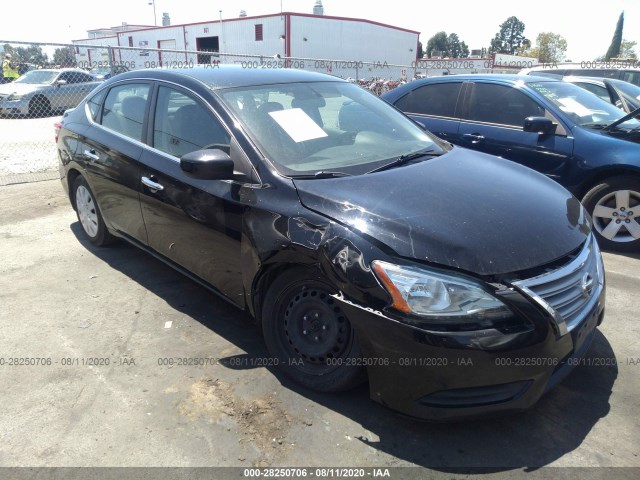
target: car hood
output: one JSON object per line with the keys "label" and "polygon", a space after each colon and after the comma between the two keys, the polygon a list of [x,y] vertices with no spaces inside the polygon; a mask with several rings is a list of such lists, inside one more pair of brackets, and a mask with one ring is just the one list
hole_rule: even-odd
{"label": "car hood", "polygon": [[348,226],[376,242],[381,242],[400,256],[464,270],[480,275],[496,275],[528,269],[552,262],[576,249],[584,242],[590,231],[590,221],[579,201],[566,190],[537,172],[503,159],[455,147],[449,154],[415,164],[366,175],[328,179],[294,180],[302,205]]}
{"label": "car hood", "polygon": [[0,95],[8,95],[13,93],[17,93],[21,95],[27,94],[43,88],[50,85],[27,84],[15,83],[7,83],[9,84],[0,85]]}

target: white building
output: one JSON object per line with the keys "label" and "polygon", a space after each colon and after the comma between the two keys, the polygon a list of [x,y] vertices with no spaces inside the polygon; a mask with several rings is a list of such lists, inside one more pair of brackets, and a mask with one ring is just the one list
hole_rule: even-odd
{"label": "white building", "polygon": [[[407,74],[406,69],[392,65],[411,66],[416,60],[419,32],[367,20],[314,14],[284,12],[270,15],[250,16],[179,25],[132,28],[99,29],[88,31],[90,38],[75,41],[79,65],[111,61],[134,69],[218,63],[243,63],[247,66],[286,66],[326,72],[345,77],[364,78],[397,78]],[[111,49],[86,47],[86,45],[121,47]],[[176,50],[181,52],[162,52],[144,49]],[[190,53],[195,51],[215,52],[209,55]],[[313,11],[322,11],[317,1]]]}

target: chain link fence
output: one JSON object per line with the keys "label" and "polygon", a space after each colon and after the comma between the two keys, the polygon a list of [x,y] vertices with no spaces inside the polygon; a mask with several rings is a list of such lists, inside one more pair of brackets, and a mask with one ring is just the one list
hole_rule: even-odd
{"label": "chain link fence", "polygon": [[247,69],[293,69],[326,73],[354,82],[378,95],[415,78],[452,73],[452,69],[480,73],[492,71],[486,60],[465,60],[455,64],[429,61],[414,62],[410,65],[391,64],[385,61],[345,60],[314,58],[285,58],[260,55],[136,47],[104,46],[85,44],[52,44],[0,41],[3,51],[3,75],[0,87],[0,185],[56,177],[57,152],[54,140],[54,123],[65,110],[74,107],[95,88],[108,78],[127,71],[152,68],[217,68],[221,65],[237,65]]}

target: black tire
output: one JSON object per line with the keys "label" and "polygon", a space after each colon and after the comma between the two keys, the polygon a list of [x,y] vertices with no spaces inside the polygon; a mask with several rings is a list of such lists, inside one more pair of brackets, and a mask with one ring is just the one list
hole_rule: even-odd
{"label": "black tire", "polygon": [[90,242],[98,246],[104,246],[112,243],[115,239],[109,232],[106,227],[92,191],[86,181],[82,176],[78,176],[75,180],[73,186],[73,200],[78,219],[87,238]]}
{"label": "black tire", "polygon": [[40,96],[34,96],[29,103],[29,115],[32,117],[45,117],[51,115],[51,105],[49,101],[46,97]]}
{"label": "black tire", "polygon": [[[619,176],[606,179],[591,189],[583,198],[582,202],[593,219],[595,233],[599,244],[603,249],[621,252],[629,252],[640,251],[640,178],[631,176],[627,177]],[[620,205],[615,192],[629,192],[629,199],[626,205]],[[607,209],[613,209],[612,217],[603,216],[602,212],[597,212],[596,207],[603,207]],[[617,229],[617,233],[613,237],[611,233]],[[623,194],[619,198],[624,199]]]}
{"label": "black tire", "polygon": [[334,290],[316,271],[296,268],[284,273],[275,280],[266,294],[262,310],[262,327],[267,348],[285,374],[300,385],[319,392],[335,392],[348,390],[357,386],[366,380],[366,372],[362,366],[357,366],[355,360],[361,357],[361,352],[352,327],[348,320],[331,294]]}

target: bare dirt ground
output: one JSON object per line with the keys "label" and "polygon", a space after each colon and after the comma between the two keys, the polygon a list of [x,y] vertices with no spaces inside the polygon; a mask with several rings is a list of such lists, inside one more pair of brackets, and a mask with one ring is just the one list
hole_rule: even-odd
{"label": "bare dirt ground", "polygon": [[[264,368],[259,359],[268,357],[260,335],[245,315],[153,258],[123,243],[101,249],[88,244],[58,180],[0,187],[0,405],[0,467],[155,466],[193,467],[318,466],[409,467],[402,478],[464,478],[476,472],[484,478],[511,478],[515,475],[540,478],[638,478],[640,463],[640,321],[637,308],[640,298],[640,257],[605,254],[608,286],[607,314],[588,356],[590,364],[580,366],[530,412],[513,416],[454,424],[429,424],[406,419],[369,401],[366,387],[341,395],[319,395],[294,386],[273,367]],[[9,359],[33,359],[29,365],[9,365]],[[580,472],[568,467],[601,467]]]}

